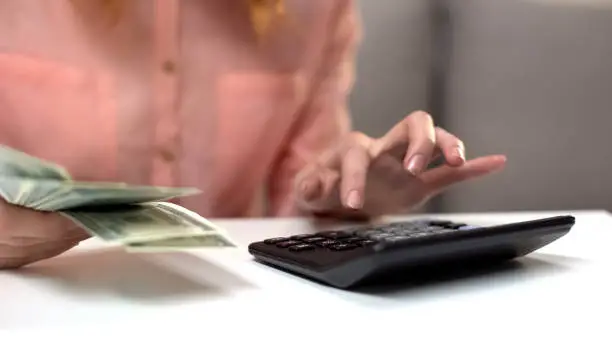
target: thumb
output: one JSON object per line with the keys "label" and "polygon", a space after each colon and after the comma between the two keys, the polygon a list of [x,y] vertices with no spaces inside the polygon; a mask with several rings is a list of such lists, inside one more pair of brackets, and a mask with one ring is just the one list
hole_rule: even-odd
{"label": "thumb", "polygon": [[84,239],[90,236],[77,225],[67,218],[59,214],[50,212],[42,212],[18,206],[2,201],[0,203],[0,238],[6,238],[11,237],[56,240],[63,238],[79,238]]}
{"label": "thumb", "polygon": [[459,167],[443,166],[427,171],[421,175],[421,179],[425,185],[426,193],[430,195],[441,193],[446,189],[455,184],[480,177],[499,171],[505,167],[506,161],[506,157],[502,155],[494,155],[477,158],[468,161]]}

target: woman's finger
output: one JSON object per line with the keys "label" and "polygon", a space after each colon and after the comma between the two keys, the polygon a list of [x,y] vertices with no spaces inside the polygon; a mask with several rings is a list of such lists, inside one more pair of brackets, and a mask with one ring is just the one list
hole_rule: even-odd
{"label": "woman's finger", "polygon": [[434,163],[437,163],[439,159],[443,157],[444,156],[440,148],[437,146],[434,150],[434,151],[428,163],[428,166]]}
{"label": "woman's finger", "polygon": [[484,176],[502,169],[506,163],[506,157],[502,155],[495,155],[478,158],[468,161],[459,167],[443,166],[432,169],[422,174],[421,179],[425,185],[426,193],[430,196],[437,194],[458,183]]}
{"label": "woman's finger", "polygon": [[313,211],[317,211],[326,209],[330,206],[329,204],[330,195],[332,195],[339,179],[339,174],[323,166],[317,165],[312,165],[303,170],[296,179],[296,200],[302,209]]}
{"label": "woman's finger", "polygon": [[78,245],[82,241],[79,239],[71,239],[73,240],[51,241],[42,241],[38,244],[24,247],[4,244],[0,243],[0,270],[19,268],[37,261],[52,258]]}
{"label": "woman's finger", "polygon": [[437,127],[435,128],[436,138],[436,142],[440,150],[444,156],[447,163],[452,166],[458,166],[462,165],[465,161],[465,147],[463,142],[458,138],[442,128]]}
{"label": "woman's finger", "polygon": [[369,170],[370,158],[367,149],[357,142],[345,152],[342,160],[341,177],[340,194],[342,198],[342,202],[345,207],[356,209],[360,209],[363,205],[365,197],[365,190],[368,168]]}
{"label": "woman's finger", "polygon": [[33,238],[37,239],[44,238],[50,240],[61,239],[67,237],[80,237],[84,239],[88,237],[87,233],[66,217],[56,213],[44,212],[37,211],[13,205],[2,201],[0,204],[0,237],[8,238],[12,237]]}
{"label": "woman's finger", "polygon": [[424,171],[431,160],[436,146],[436,135],[433,120],[429,114],[419,111],[409,115],[396,125],[384,136],[375,143],[373,151],[373,156],[378,156],[383,153],[393,151],[400,147],[405,150],[405,154],[403,158],[404,167],[411,173],[416,175]]}
{"label": "woman's finger", "polygon": [[407,170],[414,175],[418,175],[426,169],[433,155],[436,145],[435,129],[433,120],[429,114],[422,112],[417,112],[406,118],[406,122],[409,129],[409,144],[404,164]]}
{"label": "woman's finger", "polygon": [[309,166],[299,174],[296,178],[296,183],[295,190],[298,200],[305,202],[309,202],[321,197],[321,181],[314,167],[315,166]]}

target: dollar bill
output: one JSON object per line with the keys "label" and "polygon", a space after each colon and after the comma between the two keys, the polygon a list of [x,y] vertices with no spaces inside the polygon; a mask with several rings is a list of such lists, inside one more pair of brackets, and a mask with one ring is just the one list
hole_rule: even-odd
{"label": "dollar bill", "polygon": [[195,188],[177,188],[129,185],[120,183],[86,183],[67,181],[28,179],[0,176],[0,194],[10,203],[41,211],[59,211],[84,207],[106,206],[130,204],[136,204],[146,202],[159,201],[196,194],[200,191]]}
{"label": "dollar bill", "polygon": [[33,198],[28,199],[29,206],[37,210],[50,211],[59,211],[69,209],[87,207],[95,207],[143,203],[147,202],[160,201],[197,194],[200,190],[193,188],[175,188],[146,186],[124,185],[108,183],[87,184],[83,183],[64,183],[61,185],[50,185],[54,183],[39,183],[37,187],[46,188],[53,191],[46,196],[37,200]]}
{"label": "dollar bill", "polygon": [[188,196],[201,192],[195,188],[178,188],[151,186],[130,185],[123,183],[101,182],[81,182],[72,180],[71,176],[60,166],[28,155],[8,147],[0,145],[0,194],[6,202],[38,211],[57,212],[70,219],[90,234],[108,242],[119,243],[131,251],[138,252],[145,252],[215,247],[234,247],[235,245],[225,231],[201,216],[182,207],[165,201],[178,197]]}
{"label": "dollar bill", "polygon": [[100,207],[59,212],[80,226],[90,234],[108,242],[122,244],[129,252],[152,252],[202,248],[236,247],[235,243],[224,230],[203,217],[176,204],[165,202],[152,202],[143,204]]}
{"label": "dollar bill", "polygon": [[217,233],[221,230],[204,218],[191,212],[184,208],[174,204],[162,202],[153,202],[147,204],[129,205],[93,208],[87,210],[65,211],[61,213],[80,225],[91,234],[110,242],[118,242],[124,244],[135,242],[194,236],[209,233]]}
{"label": "dollar bill", "polygon": [[218,234],[210,234],[208,235],[197,235],[186,237],[182,237],[130,243],[126,247],[126,251],[131,252],[161,252],[177,250],[185,250],[207,248],[227,248],[236,247],[236,244],[226,237]]}
{"label": "dollar bill", "polygon": [[0,145],[0,175],[19,178],[34,179],[68,180],[72,179],[69,174],[63,167],[48,161],[34,157],[5,145]]}

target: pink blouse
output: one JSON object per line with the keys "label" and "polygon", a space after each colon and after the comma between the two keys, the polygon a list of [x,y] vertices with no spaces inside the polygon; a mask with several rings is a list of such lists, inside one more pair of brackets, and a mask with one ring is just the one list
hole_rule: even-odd
{"label": "pink blouse", "polygon": [[305,164],[350,129],[346,103],[352,80],[352,60],[359,29],[352,0],[286,0],[287,17],[265,37],[257,38],[249,20],[248,3],[242,0],[128,0],[116,23],[107,23],[95,0],[89,0],[90,11],[75,7],[70,0],[0,0],[0,143],[61,164],[78,180],[101,180],[165,186],[192,186],[202,190],[202,194],[185,198],[176,202],[207,217],[290,216],[297,214],[292,195],[293,177]]}

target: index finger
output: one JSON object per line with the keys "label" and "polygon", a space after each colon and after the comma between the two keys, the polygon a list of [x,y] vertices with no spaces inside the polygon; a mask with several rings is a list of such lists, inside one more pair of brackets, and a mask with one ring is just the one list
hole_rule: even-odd
{"label": "index finger", "polygon": [[343,158],[341,184],[340,188],[341,192],[342,202],[346,207],[354,209],[360,209],[363,205],[365,197],[365,188],[370,159],[368,152],[363,146],[356,144],[347,151]]}
{"label": "index finger", "polygon": [[394,151],[399,151],[403,155],[402,159],[405,167],[410,173],[416,175],[423,171],[427,166],[434,152],[436,144],[436,136],[435,129],[432,117],[426,112],[418,111],[409,115],[396,125],[376,143],[373,154],[374,156],[378,156],[383,153]]}

